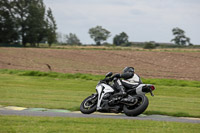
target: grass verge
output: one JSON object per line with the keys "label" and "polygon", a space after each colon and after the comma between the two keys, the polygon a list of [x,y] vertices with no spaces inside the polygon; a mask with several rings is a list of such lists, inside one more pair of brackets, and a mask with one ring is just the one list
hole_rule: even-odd
{"label": "grass verge", "polygon": [[[35,71],[6,70],[0,70],[0,98],[1,96],[0,105],[6,106],[10,105],[27,107],[52,108],[58,109],[79,110],[79,106],[83,99],[95,92],[95,87],[99,79],[101,79],[105,76],[82,74],[70,74],[54,73],[50,73]],[[184,117],[182,116],[191,117],[200,117],[200,81],[186,81],[182,80],[162,79],[143,79],[143,83],[150,83],[155,84],[156,90],[154,91],[155,97],[151,97],[148,93],[147,95],[150,103],[149,106],[145,112],[145,114],[160,114]]]}
{"label": "grass verge", "polygon": [[136,133],[147,133],[145,132],[152,133],[159,132],[166,133],[164,132],[177,133],[199,133],[200,129],[200,124],[183,123],[171,122],[156,121],[144,120],[143,121],[139,120],[129,120],[121,119],[87,118],[76,118],[48,117],[41,117],[19,116],[0,116],[0,128],[2,133],[13,133],[17,132],[24,133],[32,133],[57,132],[62,133],[71,132],[69,133],[78,132],[88,132],[86,133],[90,132],[107,133],[105,132],[114,133],[131,133],[129,132]]}

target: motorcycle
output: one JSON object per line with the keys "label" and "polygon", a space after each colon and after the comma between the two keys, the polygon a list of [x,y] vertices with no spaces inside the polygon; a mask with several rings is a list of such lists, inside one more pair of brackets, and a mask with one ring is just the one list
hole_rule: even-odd
{"label": "motorcycle", "polygon": [[112,72],[108,72],[110,73],[107,73],[104,79],[99,81],[99,82],[96,87],[96,92],[98,93],[95,93],[83,100],[83,101],[80,106],[80,111],[84,114],[90,114],[96,111],[100,112],[113,113],[125,113],[125,115],[130,116],[135,116],[139,115],[144,112],[147,108],[149,104],[149,101],[145,94],[150,92],[151,96],[154,96],[152,91],[156,89],[155,88],[154,85],[148,84],[142,84],[142,83],[132,88],[125,88],[127,89],[126,94],[127,92],[126,96],[122,96],[115,92],[113,81],[119,79],[115,77],[110,77],[114,74]]}

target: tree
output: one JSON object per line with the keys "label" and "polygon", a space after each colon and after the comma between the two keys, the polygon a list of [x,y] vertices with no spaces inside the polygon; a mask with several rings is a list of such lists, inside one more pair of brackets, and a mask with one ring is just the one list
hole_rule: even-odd
{"label": "tree", "polygon": [[116,44],[114,45],[119,46],[123,44],[127,44],[129,42],[128,39],[128,35],[124,32],[120,33],[120,34],[115,36],[113,39],[113,44]]}
{"label": "tree", "polygon": [[81,43],[79,39],[76,35],[77,34],[69,33],[71,34],[67,35],[66,34],[67,44],[72,45],[81,45]]}
{"label": "tree", "polygon": [[105,41],[111,36],[109,31],[105,29],[100,26],[96,26],[96,27],[89,29],[89,33],[91,38],[94,39],[95,43],[96,41],[96,45],[101,45],[102,42]]}
{"label": "tree", "polygon": [[18,41],[18,32],[16,30],[16,24],[14,18],[13,18],[11,13],[9,11],[11,10],[10,7],[12,4],[10,1],[6,0],[2,0],[1,2],[0,0],[0,43],[4,43],[9,44],[16,42],[17,39]]}
{"label": "tree", "polygon": [[178,45],[187,45],[187,44],[191,45],[190,40],[190,38],[185,36],[185,31],[177,27],[172,29],[173,34],[175,37],[175,38],[171,40],[173,42]]}
{"label": "tree", "polygon": [[31,3],[31,1],[29,0],[13,0],[13,4],[10,11],[14,18],[16,22],[16,23],[18,26],[16,30],[19,32],[20,38],[24,47],[25,47],[28,40],[27,39],[27,33],[28,29],[27,24],[27,18],[29,14],[28,11],[29,11],[29,7]]}
{"label": "tree", "polygon": [[47,12],[47,20],[46,18],[47,26],[47,39],[49,46],[49,48],[52,44],[52,43],[56,42],[56,30],[57,28],[55,20],[52,13],[52,10],[49,8]]}
{"label": "tree", "polygon": [[39,47],[39,43],[44,39],[47,33],[45,30],[46,23],[44,17],[45,19],[45,7],[42,0],[38,0],[36,1],[32,1],[29,6],[28,11],[28,16],[26,20],[27,24],[26,22],[27,29],[26,33],[27,43],[28,41],[31,45],[31,46],[35,47],[37,42],[37,46]]}
{"label": "tree", "polygon": [[46,14],[45,6],[43,2],[43,0],[1,0],[0,3],[0,32],[0,43],[4,42],[8,43],[17,42],[22,42],[22,45],[25,47],[27,43],[30,43],[34,47],[41,42],[48,41],[49,45],[50,46],[56,39],[56,23],[54,17],[53,17],[51,9],[47,10]]}

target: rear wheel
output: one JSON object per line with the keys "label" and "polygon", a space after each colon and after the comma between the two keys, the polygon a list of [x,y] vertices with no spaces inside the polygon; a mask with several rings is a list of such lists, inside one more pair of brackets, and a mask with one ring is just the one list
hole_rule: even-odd
{"label": "rear wheel", "polygon": [[96,111],[97,105],[97,94],[94,94],[88,97],[81,103],[80,107],[80,111],[84,114],[90,114]]}
{"label": "rear wheel", "polygon": [[124,105],[123,109],[124,113],[128,116],[136,116],[144,112],[148,106],[149,104],[148,98],[144,95],[139,94],[133,97],[136,97],[137,101],[137,102],[136,104],[132,106]]}

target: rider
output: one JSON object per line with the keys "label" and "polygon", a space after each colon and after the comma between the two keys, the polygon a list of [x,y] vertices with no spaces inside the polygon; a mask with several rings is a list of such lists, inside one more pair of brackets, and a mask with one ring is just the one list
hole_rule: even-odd
{"label": "rider", "polygon": [[[124,96],[126,95],[125,87],[126,88],[128,89],[133,88],[137,86],[143,82],[141,81],[139,76],[138,75],[134,73],[134,68],[132,67],[125,67],[123,70],[122,74],[116,74],[112,77],[114,77],[114,84],[115,88],[120,92],[117,94]],[[119,79],[121,78],[125,79],[123,80]]]}

